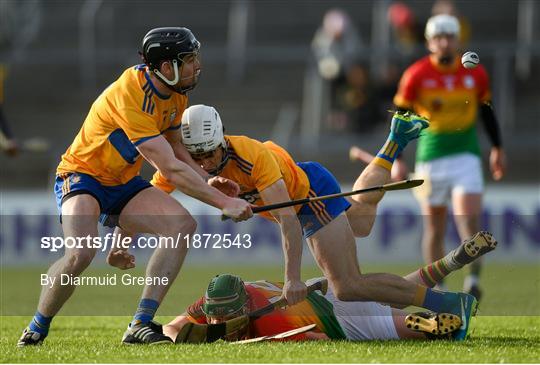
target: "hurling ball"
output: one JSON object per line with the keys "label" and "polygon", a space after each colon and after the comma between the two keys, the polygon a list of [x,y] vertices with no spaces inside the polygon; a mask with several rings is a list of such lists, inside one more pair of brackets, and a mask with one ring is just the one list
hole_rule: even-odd
{"label": "hurling ball", "polygon": [[470,69],[475,68],[479,63],[479,56],[474,52],[469,51],[465,53],[464,53],[461,59],[462,64],[465,68]]}

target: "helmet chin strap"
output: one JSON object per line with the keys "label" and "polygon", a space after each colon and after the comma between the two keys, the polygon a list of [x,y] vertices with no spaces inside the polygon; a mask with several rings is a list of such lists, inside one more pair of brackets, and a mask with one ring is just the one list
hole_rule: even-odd
{"label": "helmet chin strap", "polygon": [[221,162],[219,164],[216,168],[208,172],[210,175],[215,176],[219,175],[224,168],[227,163],[229,159],[229,155],[226,146],[225,149],[222,145],[223,150],[224,150]]}
{"label": "helmet chin strap", "polygon": [[[184,88],[180,87],[176,87],[180,79],[181,72],[181,68],[179,71],[178,65],[178,61],[175,59],[171,60],[173,66],[174,72],[174,79],[172,80],[167,79],[157,68],[152,71],[155,73],[159,80],[163,82],[167,87],[173,91],[184,95],[187,91],[192,90],[195,86],[197,82],[194,82],[194,84]],[[183,79],[188,79],[194,76],[190,76]]]}
{"label": "helmet chin strap", "polygon": [[173,59],[172,62],[175,76],[173,80],[170,80],[165,77],[157,68],[153,70],[157,77],[167,85],[172,87],[173,86],[177,84],[180,78],[180,73],[179,73],[177,60]]}

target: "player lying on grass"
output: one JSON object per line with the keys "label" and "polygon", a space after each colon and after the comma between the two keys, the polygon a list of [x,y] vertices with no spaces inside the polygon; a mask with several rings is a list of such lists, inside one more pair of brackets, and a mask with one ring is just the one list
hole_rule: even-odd
{"label": "player lying on grass", "polygon": [[[173,185],[185,193],[220,209],[225,214],[237,219],[246,219],[252,216],[250,205],[241,199],[232,198],[207,184],[203,177],[209,175],[192,161],[180,141],[180,116],[187,105],[186,92],[194,88],[197,83],[201,69],[199,58],[200,45],[190,30],[181,27],[153,29],[145,35],[141,46],[144,64],[129,68],[96,99],[75,139],[62,157],[57,172],[55,191],[65,237],[96,237],[98,233],[98,221],[112,227],[119,225],[131,231],[170,236],[190,234],[196,230],[196,223],[187,210],[177,201],[153,186],[139,175],[144,159],[168,178]],[[168,285],[146,285],[134,317],[124,336],[124,343],[158,343],[169,340],[151,329],[148,324],[178,273],[187,252],[187,245],[183,243],[175,247],[159,247],[154,251],[146,270],[147,276],[166,278]],[[36,313],[18,342],[18,346],[41,344],[47,335],[52,320],[75,290],[73,285],[43,286]],[[65,248],[64,256],[50,267],[47,274],[58,283],[62,274],[79,276],[91,263],[96,253],[96,247]]]}
{"label": "player lying on grass", "polygon": [[[264,215],[274,220],[280,225],[285,259],[285,272],[283,294],[290,305],[294,304],[304,299],[307,293],[305,284],[300,281],[302,238],[305,238],[319,266],[328,280],[336,297],[343,301],[374,301],[405,306],[413,305],[437,312],[453,313],[459,315],[472,312],[476,304],[474,297],[462,293],[440,292],[392,274],[382,273],[362,274],[357,259],[356,245],[351,225],[371,230],[378,203],[385,193],[375,193],[359,195],[353,204],[341,198],[275,210]],[[290,155],[281,147],[270,141],[263,143],[245,136],[224,136],[222,123],[218,113],[214,108],[202,105],[194,105],[184,111],[181,124],[182,142],[195,162],[210,174],[225,177],[238,183],[241,190],[240,196],[255,205],[266,205],[290,200],[336,193],[340,192],[339,184],[331,173],[321,165],[315,162],[295,163]],[[388,139],[375,160],[362,172],[355,185],[356,189],[385,184],[390,181],[390,170],[394,159],[409,142],[420,135],[420,131],[428,126],[428,121],[413,114],[402,114],[396,113],[393,118]],[[171,191],[174,187],[158,174],[153,181],[154,185],[166,191]]]}
{"label": "player lying on grass", "polygon": [[[314,340],[345,339],[355,341],[369,340],[442,338],[451,339],[463,339],[459,331],[462,326],[468,328],[471,314],[463,318],[452,314],[429,312],[410,314],[402,310],[374,302],[339,301],[330,288],[325,294],[317,291],[308,294],[307,298],[298,304],[274,311],[255,320],[247,321],[227,333],[225,339],[232,341],[273,335],[312,324],[316,324],[314,330],[289,338],[295,340]],[[186,342],[205,342],[204,331],[197,331],[197,324],[218,324],[251,313],[279,299],[282,293],[283,284],[261,281],[244,283],[239,277],[227,274],[215,276],[210,282],[205,295],[193,304],[182,314],[163,327],[163,332],[177,343]],[[464,242],[450,253],[459,264],[451,271],[444,270],[445,264],[443,260],[416,270],[404,277],[408,281],[433,286],[450,273],[477,259],[484,254],[494,249],[497,243],[489,232],[480,232]],[[474,247],[486,247],[479,250]]]}

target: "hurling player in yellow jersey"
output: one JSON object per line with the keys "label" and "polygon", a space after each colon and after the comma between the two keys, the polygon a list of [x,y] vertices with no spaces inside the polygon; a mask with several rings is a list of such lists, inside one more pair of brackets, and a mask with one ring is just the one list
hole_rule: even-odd
{"label": "hurling player in yellow jersey", "polygon": [[[337,297],[341,301],[375,301],[404,306],[413,305],[434,311],[451,313],[461,316],[463,325],[454,338],[465,339],[468,329],[469,319],[475,311],[476,302],[473,296],[463,293],[442,292],[431,289],[428,284],[434,279],[423,280],[424,286],[395,275],[385,273],[363,274],[359,267],[354,236],[369,233],[375,217],[378,203],[385,193],[361,194],[352,202],[339,198],[275,210],[268,217],[280,224],[285,261],[285,269],[283,294],[291,306],[305,298],[306,291],[295,290],[306,286],[300,281],[300,269],[303,237]],[[315,162],[295,162],[285,150],[271,141],[262,143],[249,137],[224,135],[222,123],[218,113],[214,108],[203,105],[193,105],[184,112],[181,125],[182,141],[196,163],[209,173],[231,179],[240,185],[241,197],[256,205],[266,205],[295,199],[339,193],[340,187],[334,176],[323,166]],[[390,181],[390,170],[395,159],[411,140],[416,139],[429,123],[416,115],[396,113],[393,117],[388,138],[375,159],[362,173],[355,184],[357,189],[380,185]],[[430,274],[436,275],[438,270],[446,272],[461,265],[458,252],[454,250],[428,270]],[[174,189],[159,173],[152,181],[155,186],[169,192]],[[492,249],[487,239],[471,239],[470,244],[484,252]]]}
{"label": "hurling player in yellow jersey", "polygon": [[[179,131],[180,117],[187,105],[186,92],[194,88],[198,80],[201,68],[198,56],[200,44],[188,28],[155,28],[144,36],[141,53],[145,64],[129,68],[95,100],[78,134],[62,158],[57,170],[55,191],[65,237],[77,238],[98,235],[97,220],[110,227],[120,226],[130,231],[175,237],[180,233],[182,237],[195,231],[196,222],[179,202],[156,188],[138,175],[144,158],[181,191],[217,208],[235,220],[243,220],[252,216],[250,205],[242,199],[232,198],[207,184],[204,178],[209,175],[192,161],[182,144]],[[123,343],[171,343],[170,339],[152,326],[151,320],[179,271],[187,251],[187,242],[182,242],[176,247],[157,247],[150,259],[146,271],[146,276],[158,278],[163,285],[145,285],[137,311],[123,338]],[[41,344],[47,335],[51,321],[74,291],[74,285],[62,285],[56,280],[57,285],[43,286],[36,314],[19,340],[18,346]],[[96,248],[83,246],[65,249],[65,255],[51,266],[47,274],[50,279],[59,279],[64,275],[79,276],[89,265],[95,256]]]}
{"label": "hurling player in yellow jersey", "polygon": [[[505,156],[495,115],[490,102],[491,96],[487,72],[481,64],[469,70],[461,65],[459,53],[460,26],[458,19],[450,15],[442,14],[430,18],[427,23],[425,33],[430,54],[417,61],[404,72],[394,102],[399,109],[413,111],[429,119],[431,124],[418,142],[415,171],[418,177],[425,180],[424,186],[414,190],[421,205],[424,222],[423,251],[425,261],[430,264],[444,256],[444,240],[447,216],[447,202],[451,198],[454,217],[460,237],[464,240],[479,229],[482,206],[483,180],[479,144],[476,125],[477,117],[479,113],[491,140],[490,167],[494,180],[503,178],[505,167]],[[480,265],[480,260],[471,266],[471,273],[465,280],[464,289],[479,299],[481,294],[478,284]]]}

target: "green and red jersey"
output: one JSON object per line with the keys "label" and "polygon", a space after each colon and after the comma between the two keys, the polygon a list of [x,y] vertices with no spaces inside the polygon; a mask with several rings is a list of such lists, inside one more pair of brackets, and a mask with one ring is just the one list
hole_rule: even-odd
{"label": "green and red jersey", "polygon": [[[331,339],[345,339],[346,337],[334,314],[332,304],[321,295],[316,292],[311,292],[305,300],[293,306],[290,306],[283,309],[278,309],[271,313],[251,322],[249,330],[249,337],[257,337],[271,335],[287,331],[311,324],[316,324],[316,328],[312,331],[324,333]],[[255,282],[246,282],[246,290],[249,296],[248,306],[250,313],[278,300],[281,296],[283,284],[265,281],[257,281]],[[206,318],[202,311],[202,305],[204,302],[204,296],[189,307],[187,311],[189,320],[196,323],[206,323]],[[290,340],[301,340],[305,339],[305,334],[300,334],[287,339]]]}
{"label": "green and red jersey", "polygon": [[394,98],[395,106],[412,110],[430,120],[430,127],[424,131],[418,142],[417,161],[422,162],[458,153],[469,152],[479,156],[480,152],[476,128],[476,120],[480,104],[488,102],[491,97],[489,86],[489,78],[482,64],[473,69],[467,69],[463,67],[457,58],[453,64],[448,66],[442,66],[437,63],[432,56],[426,56],[409,67],[404,73],[400,82],[398,91]]}

